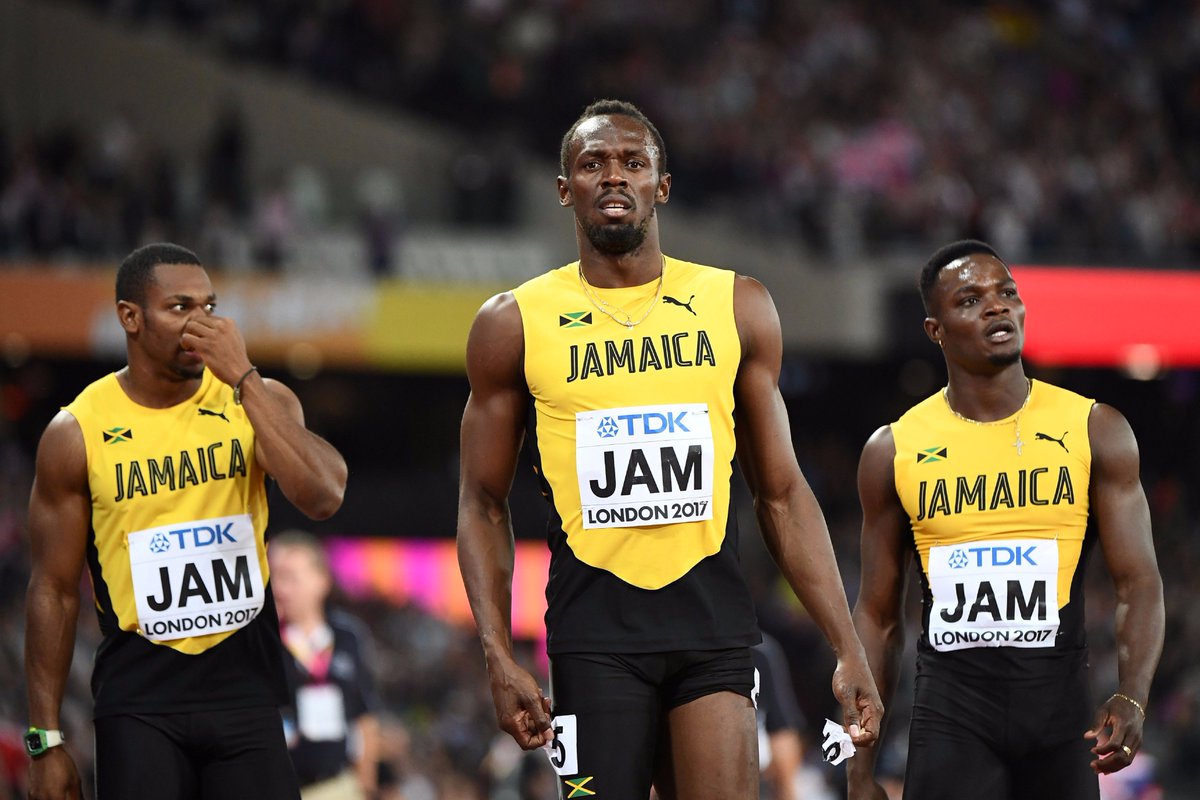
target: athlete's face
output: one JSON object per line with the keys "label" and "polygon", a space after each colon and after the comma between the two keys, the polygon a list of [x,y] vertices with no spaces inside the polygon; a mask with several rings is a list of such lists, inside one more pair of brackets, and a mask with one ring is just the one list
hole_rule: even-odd
{"label": "athlete's face", "polygon": [[644,241],[655,214],[655,204],[668,202],[671,175],[659,173],[660,153],[649,130],[635,119],[622,115],[605,115],[585,120],[578,128],[569,149],[568,175],[558,178],[560,203],[574,209],[577,224],[593,247],[601,253],[619,255],[636,250]]}
{"label": "athlete's face", "polygon": [[932,316],[926,319],[925,328],[931,339],[942,346],[948,361],[974,368],[1005,367],[1020,361],[1024,337],[1025,307],[1018,293],[1016,284],[1007,267],[997,258],[984,254],[973,254],[956,260],[941,270],[932,296]]}
{"label": "athlete's face", "polygon": [[323,617],[323,603],[331,590],[331,580],[315,555],[305,546],[282,545],[269,547],[270,582],[279,614],[285,620],[296,622],[307,621]]}
{"label": "athlete's face", "polygon": [[206,271],[200,266],[181,264],[159,264],[154,268],[153,279],[147,288],[145,299],[141,305],[124,301],[118,304],[119,317],[131,340],[131,347],[136,347],[155,364],[161,366],[167,376],[183,381],[203,376],[204,363],[199,355],[182,347],[181,338],[185,324],[194,317],[213,314],[216,307],[216,298]]}

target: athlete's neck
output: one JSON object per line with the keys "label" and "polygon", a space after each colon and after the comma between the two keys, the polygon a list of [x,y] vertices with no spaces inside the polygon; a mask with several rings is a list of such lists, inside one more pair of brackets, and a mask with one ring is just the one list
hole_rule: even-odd
{"label": "athlete's neck", "polygon": [[657,280],[663,268],[664,261],[659,242],[657,226],[653,220],[641,245],[629,252],[617,255],[603,253],[596,249],[581,232],[577,231],[581,268],[585,279],[595,288],[618,288],[644,285]]}
{"label": "athlete's neck", "polygon": [[130,399],[139,405],[150,408],[169,408],[185,401],[196,393],[202,382],[203,374],[197,377],[176,376],[155,365],[146,365],[131,359],[130,363],[117,373],[117,380],[123,390]]}
{"label": "athlete's neck", "polygon": [[1030,391],[1030,382],[1023,369],[1023,365],[1019,361],[997,373],[981,375],[950,367],[948,371],[946,398],[951,408],[959,414],[970,419],[983,422],[999,420],[1011,416],[1023,406]]}

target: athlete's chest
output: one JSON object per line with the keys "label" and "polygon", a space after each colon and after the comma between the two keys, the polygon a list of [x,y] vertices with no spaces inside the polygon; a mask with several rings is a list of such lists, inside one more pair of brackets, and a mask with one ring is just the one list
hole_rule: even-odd
{"label": "athlete's chest", "polygon": [[116,413],[111,421],[96,424],[84,434],[93,438],[89,463],[89,480],[94,502],[99,508],[118,511],[130,502],[160,499],[174,503],[194,489],[211,488],[217,484],[249,478],[254,458],[254,431],[241,409],[230,404],[203,401],[167,414]]}

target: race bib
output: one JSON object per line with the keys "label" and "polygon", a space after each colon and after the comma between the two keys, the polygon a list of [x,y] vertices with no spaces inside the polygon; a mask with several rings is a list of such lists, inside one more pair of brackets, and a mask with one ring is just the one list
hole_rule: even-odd
{"label": "race bib", "polygon": [[576,413],[576,462],[582,509],[582,528],[589,529],[661,525],[712,518],[713,441],[708,408],[704,403],[626,407]]}
{"label": "race bib", "polygon": [[543,746],[557,775],[562,776],[572,776],[578,774],[577,727],[577,715],[563,715],[550,718],[555,737]]}
{"label": "race bib", "polygon": [[347,734],[343,692],[335,683],[300,687],[297,691],[296,696],[297,725],[301,736],[310,741],[337,741],[345,738]]}
{"label": "race bib", "polygon": [[934,649],[943,652],[980,647],[1011,647],[1034,648],[1053,647],[1059,626],[1058,579],[1058,547],[1053,539],[1011,539],[931,547],[928,560],[928,574],[933,601],[929,617],[929,640]]}
{"label": "race bib", "polygon": [[147,638],[154,641],[165,641],[239,629],[255,618],[264,604],[264,586],[251,516],[244,514],[175,524],[135,532],[128,535],[129,556],[140,631]]}

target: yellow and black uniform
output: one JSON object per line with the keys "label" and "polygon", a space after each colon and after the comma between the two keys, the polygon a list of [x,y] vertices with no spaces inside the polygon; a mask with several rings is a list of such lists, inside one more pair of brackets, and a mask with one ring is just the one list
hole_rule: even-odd
{"label": "yellow and black uniform", "polygon": [[941,391],[914,407],[891,426],[896,449],[894,464],[896,491],[910,519],[923,594],[923,630],[918,645],[917,695],[911,732],[906,797],[960,797],[965,785],[956,776],[971,775],[971,792],[981,797],[1094,797],[1097,790],[1082,732],[1089,722],[1082,575],[1095,538],[1088,533],[1091,453],[1087,422],[1095,401],[1045,383],[1033,380],[1025,406],[1004,420],[982,423],[956,416]]}
{"label": "yellow and black uniform", "polygon": [[[605,314],[591,297],[640,317],[660,293],[659,282],[619,289],[585,288],[577,261],[531,280],[512,291],[521,313],[524,337],[524,373],[534,406],[533,438],[536,463],[551,510],[548,535],[552,556],[547,593],[547,629],[557,721],[578,729],[579,759],[569,752],[554,761],[561,776],[574,775],[574,764],[611,796],[645,795],[639,784],[624,791],[601,781],[597,752],[609,747],[613,770],[603,780],[615,780],[623,759],[629,773],[639,772],[617,741],[636,747],[621,729],[642,712],[652,740],[661,710],[727,687],[748,695],[753,683],[747,648],[759,640],[753,608],[738,563],[735,515],[730,511],[730,480],[735,452],[733,387],[742,353],[733,310],[734,273],[664,257],[661,298],[641,323],[627,327]],[[600,678],[612,664],[600,655],[620,656],[641,685],[657,687],[627,710],[614,706],[615,677]],[[600,736],[605,724],[585,722],[586,708],[615,715],[613,730]],[[568,748],[575,734],[563,731],[559,747]]]}
{"label": "yellow and black uniform", "polygon": [[[113,373],[92,383],[66,409],[79,423],[85,444],[92,514],[87,556],[103,640],[97,652],[92,680],[97,721],[232,710],[261,709],[272,714],[282,744],[277,708],[287,701],[278,622],[269,588],[266,549],[267,504],[265,476],[255,459],[255,433],[242,407],[233,403],[232,390],[206,370],[194,396],[170,408],[148,408],[131,401]],[[101,786],[115,773],[116,754],[98,768]],[[131,789],[108,786],[108,794],[119,795]],[[120,737],[139,742],[136,734],[122,729]],[[170,797],[161,785],[154,796]]]}

